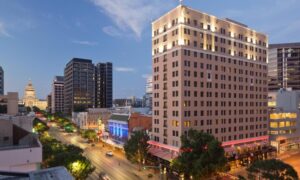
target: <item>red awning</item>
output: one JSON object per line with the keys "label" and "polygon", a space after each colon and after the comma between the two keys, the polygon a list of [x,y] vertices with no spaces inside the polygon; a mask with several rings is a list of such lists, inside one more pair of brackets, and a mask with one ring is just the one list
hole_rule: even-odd
{"label": "red awning", "polygon": [[162,159],[166,160],[170,162],[170,161],[178,156],[178,154],[176,153],[170,153],[172,152],[168,150],[164,150],[160,148],[154,147],[150,147],[148,151],[151,154]]}

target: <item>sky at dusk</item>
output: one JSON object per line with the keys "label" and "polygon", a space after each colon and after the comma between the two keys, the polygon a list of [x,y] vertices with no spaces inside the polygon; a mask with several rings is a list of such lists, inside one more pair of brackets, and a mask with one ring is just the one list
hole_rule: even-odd
{"label": "sky at dusk", "polygon": [[[38,97],[45,99],[46,95],[50,93],[52,80],[55,75],[62,75],[66,63],[74,57],[93,59],[93,63],[111,61],[114,66],[114,98],[130,97],[134,95],[140,97],[144,94],[145,90],[146,77],[151,73],[151,21],[178,5],[178,1],[174,0],[42,0],[0,0],[0,64],[5,72],[5,91],[18,91],[22,97],[25,86],[30,78],[36,89]],[[300,42],[300,0],[185,0],[184,4],[198,10],[223,18],[227,17],[241,22],[258,31],[268,34],[270,43],[291,42]]]}

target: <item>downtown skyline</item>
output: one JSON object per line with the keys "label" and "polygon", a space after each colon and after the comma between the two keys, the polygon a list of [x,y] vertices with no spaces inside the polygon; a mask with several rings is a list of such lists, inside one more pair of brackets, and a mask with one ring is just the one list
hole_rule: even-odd
{"label": "downtown skyline", "polygon": [[[146,76],[151,74],[151,21],[178,5],[178,1],[173,0],[163,1],[155,0],[150,2],[145,0],[115,0],[108,2],[104,0],[81,0],[69,2],[53,1],[44,3],[34,0],[30,0],[25,3],[21,1],[0,1],[0,64],[5,72],[5,91],[18,91],[22,97],[25,86],[30,78],[37,90],[37,97],[45,99],[51,90],[51,83],[55,75],[63,75],[63,70],[67,62],[74,57],[93,59],[95,63],[109,61],[114,64],[114,98],[120,98],[134,95],[140,97],[145,93]],[[298,0],[289,0],[285,1],[275,0],[254,1],[240,2],[236,0],[221,2],[216,0],[203,2],[187,1],[183,3],[207,13],[220,17],[234,19],[268,35],[270,43],[290,42],[297,41],[300,37],[297,33],[300,29],[300,15],[295,10],[300,4]],[[261,4],[258,8],[257,3]]]}

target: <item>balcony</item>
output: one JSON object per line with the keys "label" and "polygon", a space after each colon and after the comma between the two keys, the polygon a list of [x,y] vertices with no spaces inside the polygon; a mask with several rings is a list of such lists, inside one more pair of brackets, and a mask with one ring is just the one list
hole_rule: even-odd
{"label": "balcony", "polygon": [[163,87],[163,90],[167,90],[167,87]]}
{"label": "balcony", "polygon": [[166,123],[162,126],[165,128],[169,127],[168,126]]}
{"label": "balcony", "polygon": [[166,100],[167,100],[167,96],[164,96],[163,99]]}
{"label": "balcony", "polygon": [[168,116],[166,115],[162,116],[165,118],[168,118]]}
{"label": "balcony", "polygon": [[166,109],[167,109],[167,105],[164,105],[163,108]]}

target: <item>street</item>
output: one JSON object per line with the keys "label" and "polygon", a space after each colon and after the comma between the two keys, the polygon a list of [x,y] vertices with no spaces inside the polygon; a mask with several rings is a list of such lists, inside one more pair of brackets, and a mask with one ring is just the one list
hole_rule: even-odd
{"label": "street", "polygon": [[[148,179],[148,174],[153,174],[152,179],[160,179],[159,176],[152,171],[146,170],[138,171],[138,166],[131,163],[127,160],[123,153],[118,150],[115,150],[111,147],[107,145],[103,145],[102,143],[98,143],[93,147],[89,144],[84,141],[78,134],[74,133],[66,133],[61,131],[55,127],[50,127],[49,131],[49,135],[64,143],[68,144],[72,144],[84,149],[84,154],[92,163],[97,169],[90,175],[89,179],[99,179],[98,176],[100,172],[104,172],[113,180],[141,180]],[[109,157],[104,154],[109,151],[113,151],[114,155],[113,157]]]}
{"label": "street", "polygon": [[[294,151],[290,151],[280,155],[279,154],[277,158],[290,165],[297,171],[299,177],[300,175],[300,151],[298,150]],[[231,171],[230,174],[232,174],[236,176],[240,175],[246,177],[247,177],[247,174],[246,167],[242,167],[238,169],[236,169]]]}
{"label": "street", "polygon": [[281,158],[284,162],[290,165],[297,171],[299,177],[300,175],[300,153],[299,151],[297,152],[291,152],[290,155],[285,157]]}

